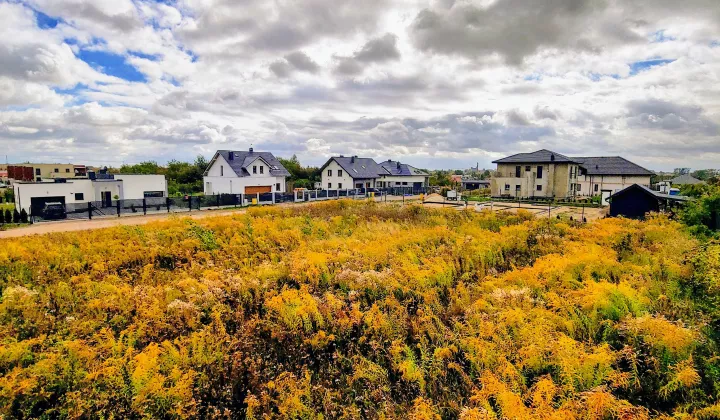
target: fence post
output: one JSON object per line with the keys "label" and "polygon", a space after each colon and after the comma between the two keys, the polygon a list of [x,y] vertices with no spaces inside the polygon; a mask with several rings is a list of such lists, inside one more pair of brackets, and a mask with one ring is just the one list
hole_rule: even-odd
{"label": "fence post", "polygon": [[192,210],[192,196],[190,195],[188,196],[189,208],[189,212],[193,211]]}
{"label": "fence post", "polygon": [[91,221],[92,218],[92,203],[90,202],[88,202],[88,216]]}
{"label": "fence post", "polygon": [[146,215],[147,213],[147,207],[146,198],[143,198],[143,214]]}
{"label": "fence post", "polygon": [[256,193],[256,201],[258,206],[260,205],[259,194],[260,193]]}
{"label": "fence post", "polygon": [[121,204],[120,200],[117,200],[116,204],[117,212],[117,216],[120,217],[121,215]]}

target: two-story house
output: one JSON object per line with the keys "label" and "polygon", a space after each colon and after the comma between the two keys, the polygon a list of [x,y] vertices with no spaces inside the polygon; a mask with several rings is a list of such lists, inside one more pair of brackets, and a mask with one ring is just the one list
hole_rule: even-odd
{"label": "two-story house", "polygon": [[399,187],[418,188],[427,186],[429,178],[428,174],[410,165],[390,160],[378,164],[371,158],[367,158],[338,156],[330,158],[321,168],[322,180],[321,184],[322,188],[328,190],[362,188],[382,188]]}
{"label": "two-story house", "polygon": [[542,197],[554,197],[563,198],[575,195],[575,188],[579,171],[579,161],[564,155],[544,149],[530,153],[521,153],[494,161],[497,165],[497,172],[491,182],[491,193],[496,196],[509,196],[515,198]]}
{"label": "two-story house", "polygon": [[611,157],[580,157],[572,158],[580,163],[580,173],[577,182],[577,195],[584,196],[588,196],[603,195],[608,196],[635,184],[649,187],[652,172],[636,164],[618,156]]}
{"label": "two-story house", "polygon": [[285,192],[286,184],[286,177],[290,175],[288,171],[271,152],[255,152],[251,147],[248,151],[240,151],[220,150],[216,152],[204,174],[204,191],[206,195],[229,194],[250,194],[276,192]]}

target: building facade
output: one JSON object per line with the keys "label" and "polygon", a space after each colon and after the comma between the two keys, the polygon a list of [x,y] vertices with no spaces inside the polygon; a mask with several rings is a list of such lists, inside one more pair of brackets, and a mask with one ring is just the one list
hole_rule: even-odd
{"label": "building facade", "polygon": [[85,178],[87,175],[87,170],[84,165],[64,164],[45,164],[25,163],[27,164],[7,165],[8,178],[15,181],[26,181],[24,182],[34,181],[39,182],[44,180],[59,179],[64,179]]}
{"label": "building facade", "polygon": [[268,152],[256,152],[251,148],[247,151],[239,151],[219,150],[213,157],[204,175],[204,191],[206,195],[229,194],[251,194],[277,192],[282,193],[286,191],[286,179],[290,174],[287,170],[273,154]]}
{"label": "building facade", "polygon": [[393,188],[397,187],[418,188],[428,186],[429,175],[413,166],[396,161],[388,160],[378,164],[371,158],[367,158],[338,156],[330,158],[321,168],[322,179],[321,184],[322,189],[331,190],[362,188]]}
{"label": "building facade", "polygon": [[632,185],[637,184],[649,188],[652,172],[640,166],[621,157],[616,156],[614,157],[580,157],[572,158],[580,162],[580,174],[577,181],[576,191],[578,196],[593,196],[600,195],[606,198]]}
{"label": "building facade", "polygon": [[518,154],[494,161],[497,165],[497,171],[491,182],[491,192],[493,196],[502,196],[516,198],[546,197],[565,198],[574,196],[579,168],[578,162],[564,155],[543,149],[535,152]]}

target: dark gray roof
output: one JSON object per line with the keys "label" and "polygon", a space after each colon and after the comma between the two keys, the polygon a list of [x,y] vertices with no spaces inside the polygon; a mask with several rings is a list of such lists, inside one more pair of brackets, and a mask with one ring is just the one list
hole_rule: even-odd
{"label": "dark gray roof", "polygon": [[[207,168],[209,169],[214,163],[218,155],[222,156],[228,163],[235,173],[240,177],[250,176],[250,171],[247,169],[252,162],[259,158],[263,159],[270,167],[270,174],[273,176],[290,176],[289,172],[272,153],[268,152],[218,150]],[[205,174],[208,174],[206,169]]]}
{"label": "dark gray roof", "polygon": [[684,174],[669,180],[670,183],[674,185],[687,185],[703,183],[705,182],[703,181],[695,178],[688,174]]}
{"label": "dark gray roof", "polygon": [[368,179],[377,178],[384,174],[389,174],[384,168],[379,165],[371,158],[361,158],[353,156],[349,157],[339,156],[341,157],[333,157],[328,160],[321,169],[322,171],[331,162],[334,160],[339,166],[343,168],[348,175],[355,179]]}
{"label": "dark gray roof", "polygon": [[649,176],[654,173],[636,164],[618,156],[612,156],[610,157],[574,157],[573,159],[579,163],[586,171],[586,175],[645,175]]}
{"label": "dark gray roof", "polygon": [[675,195],[665,194],[650,189],[642,185],[634,184],[610,196],[610,198],[624,194],[633,190],[634,189],[638,189],[659,199],[663,199],[675,201],[690,201],[694,200],[691,197]]}
{"label": "dark gray roof", "polygon": [[577,163],[575,160],[566,156],[546,149],[542,149],[531,153],[521,153],[506,157],[492,162],[493,163]]}
{"label": "dark gray roof", "polygon": [[389,175],[398,176],[428,176],[428,174],[410,165],[401,163],[398,161],[386,160],[388,161],[382,162],[379,165],[387,171]]}
{"label": "dark gray roof", "polygon": [[464,179],[460,182],[463,183],[472,183],[485,184],[489,185],[491,182],[490,180],[486,180],[468,179]]}

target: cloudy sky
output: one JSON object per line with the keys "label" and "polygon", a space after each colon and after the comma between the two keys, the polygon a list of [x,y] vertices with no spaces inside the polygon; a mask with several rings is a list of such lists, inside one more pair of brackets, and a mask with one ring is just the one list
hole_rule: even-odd
{"label": "cloudy sky", "polygon": [[329,156],[339,154],[398,159],[426,168],[490,167],[493,159],[514,153],[545,148],[569,155],[622,155],[651,169],[720,167],[720,0],[305,0],[0,0],[0,151],[12,161],[49,161],[116,165],[149,160],[191,159],[201,153],[209,158],[215,150],[253,147],[287,157],[296,153],[303,163],[320,164]]}

